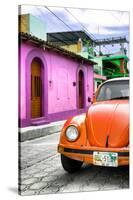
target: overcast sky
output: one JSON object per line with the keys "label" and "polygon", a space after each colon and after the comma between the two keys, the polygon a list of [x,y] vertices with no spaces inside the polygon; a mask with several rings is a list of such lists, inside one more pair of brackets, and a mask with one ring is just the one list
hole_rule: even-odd
{"label": "overcast sky", "polygon": [[[91,9],[80,9],[67,8],[47,7],[55,14],[53,14],[46,8],[42,6],[31,6],[23,5],[21,8],[21,14],[30,13],[34,15],[44,22],[46,25],[46,31],[49,32],[72,31],[70,30],[83,30],[83,26],[85,30],[88,34],[89,34],[95,39],[100,39],[119,36],[126,36],[127,40],[129,40],[129,12],[119,11],[95,10]],[[120,47],[120,45],[114,45],[114,47],[107,46],[102,48],[103,52],[108,54],[110,50],[114,52],[119,51]],[[56,16],[62,20],[61,22]],[[67,26],[62,22],[64,22],[69,26]],[[127,44],[124,46],[128,48]]]}

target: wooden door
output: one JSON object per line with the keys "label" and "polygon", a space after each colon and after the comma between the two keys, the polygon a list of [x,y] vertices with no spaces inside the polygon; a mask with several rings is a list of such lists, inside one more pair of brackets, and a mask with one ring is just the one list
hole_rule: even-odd
{"label": "wooden door", "polygon": [[80,109],[84,107],[84,80],[83,73],[80,69],[79,74],[79,107]]}
{"label": "wooden door", "polygon": [[42,97],[41,85],[41,64],[39,60],[35,58],[35,60],[34,58],[31,64],[31,118],[36,118],[41,117],[42,113],[41,111],[42,107],[42,102],[41,95]]}

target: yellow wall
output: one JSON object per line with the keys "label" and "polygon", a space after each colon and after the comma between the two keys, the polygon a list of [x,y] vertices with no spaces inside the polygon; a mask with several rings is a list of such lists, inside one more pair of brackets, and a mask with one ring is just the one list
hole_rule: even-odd
{"label": "yellow wall", "polygon": [[20,15],[19,18],[19,32],[24,32],[28,33],[29,31],[29,15],[27,14],[23,15]]}
{"label": "yellow wall", "polygon": [[66,45],[61,47],[69,51],[76,53],[78,53],[77,44],[74,44],[70,45]]}

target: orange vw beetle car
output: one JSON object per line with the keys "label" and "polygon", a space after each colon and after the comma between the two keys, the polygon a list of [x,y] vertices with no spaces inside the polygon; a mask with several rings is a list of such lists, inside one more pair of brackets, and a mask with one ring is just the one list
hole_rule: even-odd
{"label": "orange vw beetle car", "polygon": [[127,77],[125,78],[116,78],[105,81],[104,83],[100,85],[93,100],[92,104],[89,108],[86,114],[79,115],[68,119],[64,125],[60,136],[60,140],[58,146],[58,151],[61,155],[61,162],[63,167],[66,171],[70,173],[75,172],[80,169],[83,163],[89,163],[94,165],[101,166],[116,167],[124,165],[129,165],[129,78]]}

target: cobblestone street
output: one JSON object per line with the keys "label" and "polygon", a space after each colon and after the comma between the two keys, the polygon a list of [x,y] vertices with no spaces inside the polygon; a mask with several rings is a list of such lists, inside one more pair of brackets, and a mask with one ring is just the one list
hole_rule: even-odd
{"label": "cobblestone street", "polygon": [[91,191],[104,190],[121,189],[129,187],[129,172],[128,167],[110,168],[91,166],[87,165],[83,165],[79,172],[73,174],[69,174],[62,168],[60,160],[60,156],[57,152],[57,146],[59,139],[59,132],[51,135],[29,141],[22,142],[20,145],[21,147],[21,169],[20,173],[21,185],[19,186],[21,191],[21,195],[27,195],[42,194],[55,193],[72,192]]}

